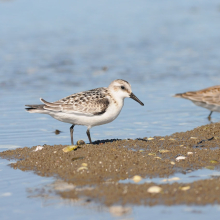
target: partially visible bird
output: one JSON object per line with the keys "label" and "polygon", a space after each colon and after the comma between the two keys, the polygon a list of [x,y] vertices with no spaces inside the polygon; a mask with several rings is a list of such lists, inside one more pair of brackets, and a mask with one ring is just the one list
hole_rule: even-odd
{"label": "partially visible bird", "polygon": [[120,112],[123,106],[124,102],[124,98],[128,97],[133,99],[138,102],[143,106],[145,105],[132,93],[131,85],[126,81],[121,79],[117,79],[112,82],[107,88],[103,87],[90,90],[84,92],[76,93],[54,102],[48,102],[41,98],[39,99],[45,104],[35,105],[25,105],[29,107],[25,109],[31,113],[36,113],[47,114],[60,121],[72,124],[70,128],[71,139],[71,143],[73,146],[73,129],[75,125],[82,125],[87,126],[87,135],[90,143],[92,143],[90,134],[90,130],[92,127],[108,123],[116,119]]}
{"label": "partially visible bird", "polygon": [[206,88],[201,90],[195,91],[191,91],[183,93],[176,94],[174,97],[178,97],[188,99],[198,106],[206,108],[210,110],[211,111],[209,115],[208,114],[208,119],[211,120],[211,116],[214,111],[216,112],[220,112],[220,85],[216,85],[218,86],[214,86]]}

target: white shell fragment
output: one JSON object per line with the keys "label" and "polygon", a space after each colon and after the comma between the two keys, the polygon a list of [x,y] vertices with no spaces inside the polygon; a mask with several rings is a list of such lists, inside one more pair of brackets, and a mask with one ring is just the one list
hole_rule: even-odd
{"label": "white shell fragment", "polygon": [[146,139],[148,140],[154,140],[154,138],[150,137],[148,138]]}
{"label": "white shell fragment", "polygon": [[39,146],[41,145],[37,146],[35,150],[32,150],[35,152],[43,149],[43,146]]}
{"label": "white shell fragment", "polygon": [[192,152],[187,152],[187,155],[192,155],[194,153]]}
{"label": "white shell fragment", "polygon": [[183,186],[185,187],[181,187],[179,188],[183,191],[185,191],[190,189],[190,186]]}
{"label": "white shell fragment", "polygon": [[187,158],[184,156],[178,156],[176,159],[176,161],[185,160]]}
{"label": "white shell fragment", "polygon": [[142,179],[142,177],[138,175],[136,175],[131,179],[136,183],[137,183],[141,181]]}
{"label": "white shell fragment", "polygon": [[170,164],[175,165],[175,162],[171,161]]}
{"label": "white shell fragment", "polygon": [[158,186],[152,186],[148,188],[147,192],[152,193],[160,193],[162,190],[162,188]]}

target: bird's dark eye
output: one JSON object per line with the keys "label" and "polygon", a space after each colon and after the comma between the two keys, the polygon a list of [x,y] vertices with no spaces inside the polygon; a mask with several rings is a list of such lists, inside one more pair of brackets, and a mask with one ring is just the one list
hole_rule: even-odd
{"label": "bird's dark eye", "polygon": [[124,90],[126,88],[123,86],[121,86],[121,89]]}

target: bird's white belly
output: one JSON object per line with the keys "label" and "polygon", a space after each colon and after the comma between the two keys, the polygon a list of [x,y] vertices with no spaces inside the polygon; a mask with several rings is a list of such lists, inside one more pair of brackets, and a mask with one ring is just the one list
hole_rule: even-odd
{"label": "bird's white belly", "polygon": [[86,115],[74,114],[70,114],[63,112],[49,112],[49,116],[50,115],[54,118],[60,121],[76,125],[83,125],[89,127],[93,127],[99,125],[105,124],[110,122],[114,120],[119,114],[121,110],[123,105],[121,106],[115,106],[115,104],[113,104],[109,106],[106,112],[100,115]]}
{"label": "bird's white belly", "polygon": [[209,104],[204,102],[194,101],[192,102],[198,106],[202,106],[201,107],[211,110],[210,111],[220,112],[220,106],[219,105]]}

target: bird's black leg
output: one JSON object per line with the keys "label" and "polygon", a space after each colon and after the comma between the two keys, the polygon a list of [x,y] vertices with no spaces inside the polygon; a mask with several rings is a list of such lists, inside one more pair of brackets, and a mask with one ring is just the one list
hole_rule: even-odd
{"label": "bird's black leg", "polygon": [[70,128],[71,142],[72,146],[73,144],[73,134],[74,126],[76,125],[72,125]]}
{"label": "bird's black leg", "polygon": [[91,145],[92,143],[90,135],[90,130],[88,128],[86,133],[90,142]]}
{"label": "bird's black leg", "polygon": [[214,111],[211,111],[208,117],[209,122],[211,120],[211,116],[213,112]]}

